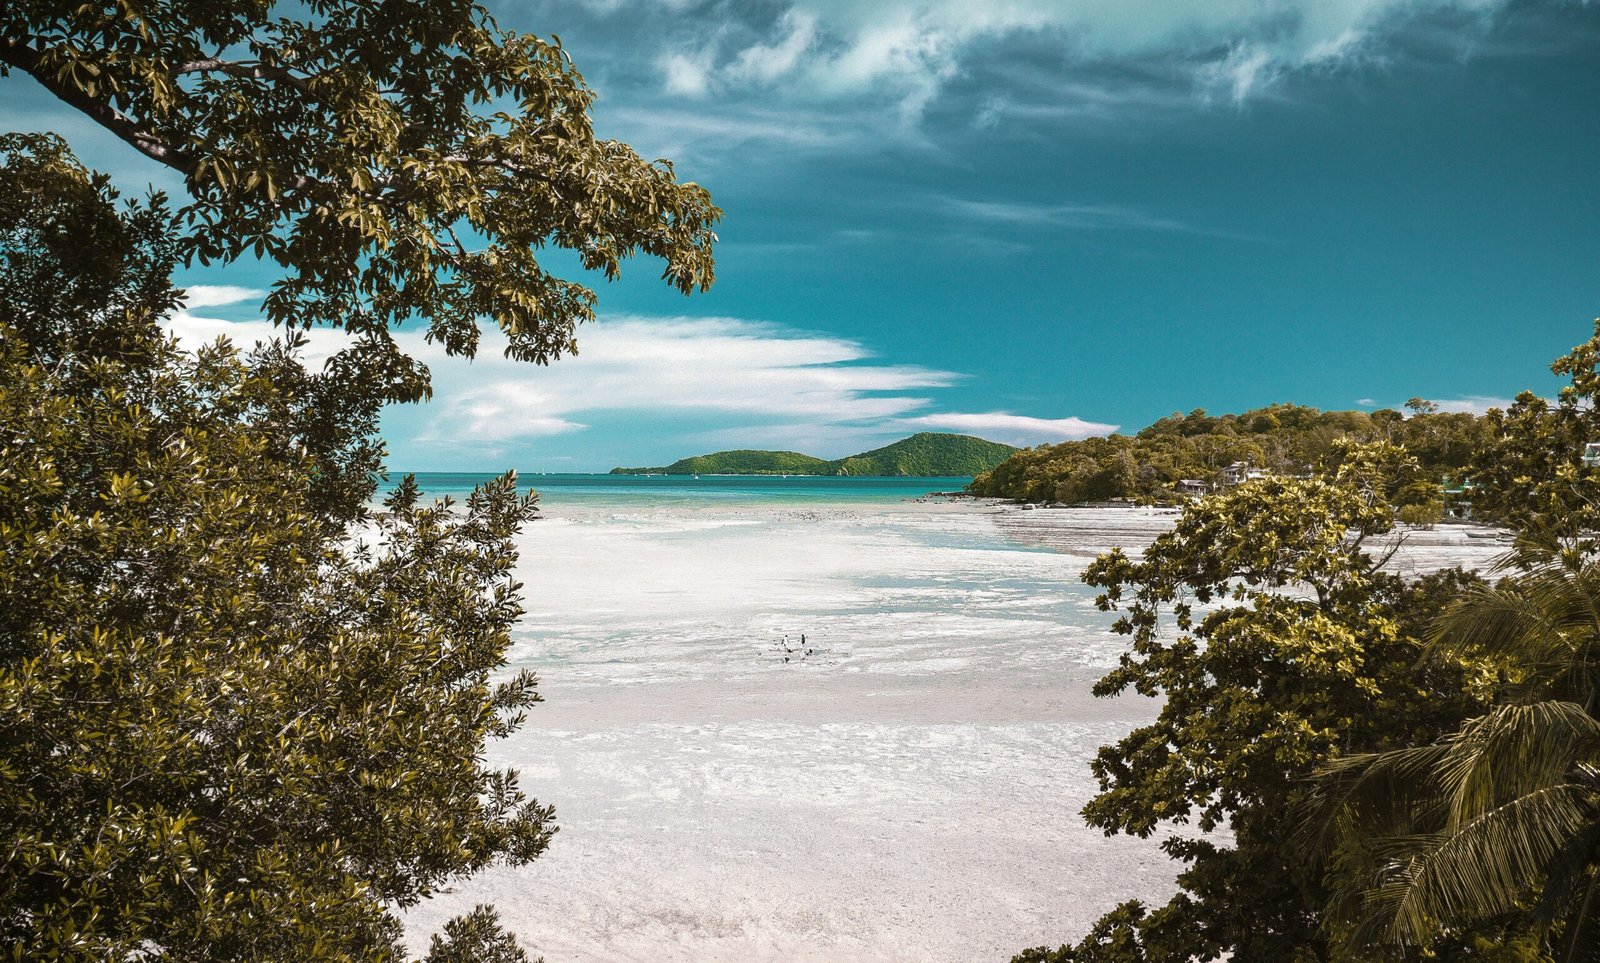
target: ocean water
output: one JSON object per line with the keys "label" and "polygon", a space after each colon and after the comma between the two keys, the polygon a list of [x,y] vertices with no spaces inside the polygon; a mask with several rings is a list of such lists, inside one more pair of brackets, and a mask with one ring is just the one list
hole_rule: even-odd
{"label": "ocean water", "polygon": [[[958,492],[973,480],[969,477],[868,477],[707,475],[703,476],[627,475],[563,473],[525,473],[518,476],[519,486],[539,491],[542,506],[603,503],[641,507],[659,507],[747,503],[755,505],[818,504],[822,503],[864,505],[891,503],[939,492]],[[414,477],[427,496],[461,498],[470,493],[473,487],[498,477],[491,473],[417,472]],[[393,472],[387,489],[404,473]]]}

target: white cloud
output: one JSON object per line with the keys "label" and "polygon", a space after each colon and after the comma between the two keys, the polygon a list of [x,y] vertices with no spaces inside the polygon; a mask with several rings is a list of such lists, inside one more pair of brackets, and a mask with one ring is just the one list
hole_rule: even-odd
{"label": "white cloud", "polygon": [[691,53],[675,52],[663,55],[659,61],[666,90],[671,93],[696,98],[704,96],[710,90],[711,78],[711,65],[709,51],[699,51]]}
{"label": "white cloud", "polygon": [[621,107],[607,116],[628,131],[629,141],[647,156],[668,156],[682,163],[691,158],[700,164],[725,163],[738,154],[731,149],[752,142],[811,149],[827,149],[850,143],[860,136],[851,119],[820,111],[779,111],[739,104],[718,103],[718,113],[703,109],[678,110],[666,107],[644,108]]}
{"label": "white cloud", "polygon": [[[632,421],[640,434],[665,423],[704,425],[690,437],[713,445],[792,446],[800,450],[847,453],[921,430],[953,430],[1021,445],[1106,434],[1117,428],[1073,417],[1048,419],[1002,412],[944,413],[936,411],[932,393],[966,380],[961,373],[879,360],[864,345],[851,339],[734,318],[646,318],[620,315],[583,327],[580,353],[547,367],[504,359],[499,334],[486,334],[476,359],[451,358],[415,330],[395,334],[401,348],[431,366],[435,397],[410,420],[421,424],[408,443],[443,452],[471,452],[484,458],[498,457],[519,441],[581,432],[600,419]],[[167,327],[189,351],[224,336],[243,349],[279,334],[266,320],[230,321],[179,311]],[[342,331],[321,329],[309,333],[306,360],[316,365],[350,342]]]}
{"label": "white cloud", "polygon": [[1181,222],[1155,217],[1135,209],[1112,206],[1093,205],[1025,204],[1021,203],[978,201],[945,197],[941,202],[954,213],[975,220],[1004,223],[1054,225],[1073,227],[1116,227],[1184,231],[1194,230]]}
{"label": "white cloud", "polygon": [[780,20],[780,27],[787,32],[774,44],[755,44],[740,51],[726,70],[732,79],[744,79],[770,83],[791,72],[816,39],[816,20],[812,15],[798,10],[791,10]]}
{"label": "white cloud", "polygon": [[1226,90],[1234,103],[1242,103],[1255,92],[1268,85],[1285,68],[1284,64],[1264,47],[1250,43],[1235,46],[1223,60],[1205,64],[1198,74],[1202,87],[1213,89],[1220,88]]}
{"label": "white cloud", "polygon": [[[968,72],[982,57],[993,56],[992,42],[1019,37],[1059,49],[1064,75],[1076,66],[1136,59],[1179,66],[1203,100],[1219,92],[1238,102],[1259,94],[1288,72],[1366,61],[1408,25],[1426,17],[1451,17],[1473,31],[1511,0],[1165,0],[894,0],[791,0],[774,21],[769,5],[729,8],[701,4],[699,16],[678,16],[679,24],[718,18],[726,29],[694,58],[672,53],[658,61],[669,89],[700,97],[713,81],[764,86],[784,80],[786,95],[799,96],[895,98],[904,115],[914,116],[952,80]],[[637,10],[654,11],[659,0],[635,0]]]}
{"label": "white cloud", "polygon": [[[247,350],[257,344],[281,337],[283,331],[266,320],[232,321],[195,315],[186,310],[179,310],[167,319],[165,326],[184,350],[192,352],[221,338],[227,338],[236,348]],[[351,342],[342,330],[319,328],[306,333],[306,344],[301,354],[309,365],[318,366]]]}
{"label": "white cloud", "polygon": [[1264,238],[1247,234],[1210,229],[1147,213],[1135,208],[1111,205],[1041,204],[974,200],[949,197],[927,198],[926,206],[940,206],[960,219],[991,224],[1043,226],[1082,230],[1135,230],[1191,234],[1231,240],[1262,242]]}
{"label": "white cloud", "polygon": [[260,302],[265,299],[267,292],[260,289],[231,285],[219,285],[198,284],[187,287],[184,291],[184,301],[190,309],[228,305],[243,302]]}
{"label": "white cloud", "polygon": [[433,413],[419,440],[434,443],[491,443],[579,430],[583,413],[630,411],[661,415],[783,418],[789,421],[821,424],[878,421],[904,415],[929,405],[925,391],[954,385],[962,375],[914,365],[866,363],[870,353],[857,342],[837,337],[796,332],[766,324],[727,318],[674,318],[649,320],[624,316],[584,328],[581,354],[544,369],[495,357],[488,342],[470,365],[449,358],[414,335],[402,336],[407,347],[429,362],[437,378]]}
{"label": "white cloud", "polygon": [[1002,412],[980,413],[935,413],[896,420],[897,425],[915,429],[945,429],[982,436],[987,439],[1027,446],[1106,435],[1117,430],[1117,425],[1090,422],[1076,417],[1049,419]]}
{"label": "white cloud", "polygon": [[1506,409],[1513,404],[1513,399],[1485,396],[1469,396],[1456,399],[1431,399],[1438,407],[1439,411],[1450,413],[1468,413],[1482,415],[1492,408]]}

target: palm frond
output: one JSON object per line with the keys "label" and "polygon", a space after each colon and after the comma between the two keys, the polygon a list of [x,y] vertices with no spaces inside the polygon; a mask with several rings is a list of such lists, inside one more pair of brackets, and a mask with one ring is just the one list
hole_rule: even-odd
{"label": "palm frond", "polygon": [[1501,566],[1515,566],[1515,575],[1495,585],[1479,585],[1468,589],[1440,615],[1432,630],[1428,648],[1435,655],[1499,658],[1530,686],[1530,698],[1563,698],[1589,705],[1600,666],[1600,566],[1591,557],[1576,554],[1556,542],[1533,539],[1519,542],[1518,549],[1501,561]]}
{"label": "palm frond", "polygon": [[1297,811],[1296,843],[1313,860],[1326,854],[1334,839],[1355,830],[1371,838],[1408,835],[1420,824],[1439,824],[1433,815],[1441,816],[1447,800],[1433,774],[1452,748],[1444,742],[1380,753],[1358,754],[1340,757],[1315,771],[1309,792]]}
{"label": "palm frond", "polygon": [[1443,794],[1451,800],[1444,830],[1455,831],[1485,812],[1515,798],[1566,781],[1577,765],[1600,759],[1600,724],[1579,705],[1561,701],[1545,701],[1522,705],[1501,705],[1466,723],[1460,733],[1450,739],[1434,773]]}
{"label": "palm frond", "polygon": [[1600,799],[1589,787],[1565,782],[1525,794],[1487,811],[1448,834],[1423,840],[1418,854],[1395,868],[1393,881],[1380,888],[1371,902],[1371,909],[1390,919],[1386,933],[1393,942],[1423,942],[1436,933],[1441,919],[1461,923],[1479,920],[1516,908],[1519,903],[1538,893],[1549,877],[1552,866],[1575,838],[1586,835],[1600,810]]}

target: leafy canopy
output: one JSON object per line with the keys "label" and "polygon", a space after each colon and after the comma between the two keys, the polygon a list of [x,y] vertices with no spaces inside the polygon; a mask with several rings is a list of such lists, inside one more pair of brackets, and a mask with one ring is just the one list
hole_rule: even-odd
{"label": "leafy canopy", "polygon": [[1572,379],[1553,404],[1526,392],[1506,411],[1490,411],[1491,438],[1473,461],[1474,500],[1480,510],[1520,529],[1517,547],[1500,563],[1505,579],[1464,591],[1435,625],[1434,652],[1442,657],[1489,656],[1503,661],[1505,669],[1496,704],[1442,738],[1381,752],[1353,753],[1320,769],[1306,819],[1313,853],[1372,847],[1378,856],[1363,874],[1335,870],[1327,923],[1360,953],[1382,945],[1415,947],[1496,918],[1514,919],[1537,936],[1539,944],[1567,963],[1600,959],[1600,568],[1595,486],[1600,474],[1582,461],[1586,445],[1600,438],[1593,404],[1600,388],[1600,331],[1552,366]]}
{"label": "leafy canopy", "polygon": [[646,162],[625,144],[596,138],[588,114],[594,98],[558,41],[500,30],[483,8],[467,0],[320,0],[290,4],[262,0],[116,4],[14,0],[0,8],[0,69],[22,71],[144,155],[182,174],[192,200],[181,212],[183,258],[230,261],[252,252],[285,270],[264,305],[267,317],[288,327],[342,326],[357,337],[339,364],[393,399],[415,399],[427,393],[427,371],[397,350],[389,330],[416,318],[450,354],[473,355],[480,339],[479,318],[492,318],[509,339],[508,355],[543,363],[575,350],[574,327],[594,314],[591,289],[553,274],[537,254],[545,246],[572,251],[583,268],[616,278],[625,259],[640,252],[664,260],[663,278],[685,294],[713,283],[713,227],[722,214],[701,186],[678,182],[669,161]]}
{"label": "leafy canopy", "polygon": [[1487,413],[1485,441],[1470,464],[1474,510],[1480,516],[1519,530],[1586,541],[1585,550],[1600,548],[1595,536],[1600,526],[1600,468],[1582,464],[1587,444],[1600,441],[1600,320],[1596,320],[1594,336],[1551,364],[1551,370],[1570,379],[1553,402],[1530,392],[1520,393],[1509,408]]}
{"label": "leafy canopy", "polygon": [[1313,853],[1368,845],[1380,856],[1366,873],[1336,872],[1327,921],[1358,952],[1386,944],[1415,947],[1497,917],[1520,919],[1565,961],[1593,960],[1600,952],[1600,706],[1600,563],[1560,543],[1525,537],[1501,565],[1509,576],[1498,583],[1473,585],[1452,603],[1435,625],[1434,653],[1449,656],[1489,656],[1503,661],[1506,669],[1497,704],[1440,739],[1383,752],[1348,754],[1320,768],[1307,808],[1305,831]]}
{"label": "leafy canopy", "polygon": [[1319,916],[1327,897],[1319,871],[1299,854],[1291,817],[1315,768],[1345,751],[1379,750],[1435,737],[1484,704],[1491,678],[1483,664],[1468,659],[1417,668],[1429,619],[1471,577],[1447,572],[1410,585],[1384,571],[1367,547],[1393,525],[1388,493],[1410,467],[1404,453],[1390,445],[1341,446],[1335,467],[1313,479],[1268,478],[1196,501],[1137,559],[1115,549],[1092,564],[1083,578],[1102,589],[1101,607],[1121,614],[1113,630],[1129,639],[1130,649],[1094,689],[1100,697],[1131,691],[1164,699],[1157,719],[1100,751],[1092,766],[1102,789],[1082,811],[1089,824],[1111,833],[1149,836],[1178,824],[1231,832],[1232,843],[1213,837],[1170,836],[1162,847],[1185,866],[1175,898],[1154,910],[1134,901],[1114,909],[1077,945],[1022,954],[1027,963],[1136,963],[1195,959],[1324,960],[1331,950]]}
{"label": "leafy canopy", "polygon": [[[422,505],[408,480],[365,523],[353,523],[324,485],[339,465],[366,465],[365,409],[326,412],[326,434],[303,430],[308,381],[290,345],[271,344],[246,357],[222,342],[191,355],[179,351],[157,324],[173,304],[174,220],[161,197],[119,211],[105,179],[85,172],[53,137],[7,138],[0,145],[0,436],[0,858],[0,953],[15,959],[214,959],[382,960],[401,958],[395,911],[498,859],[526,862],[547,846],[553,812],[524,797],[513,773],[484,765],[484,741],[510,733],[537,698],[532,675],[502,672],[510,630],[521,611],[513,535],[537,510],[509,476],[476,492],[462,509]],[[463,959],[470,946],[516,959],[484,911],[446,930],[434,958]]]}

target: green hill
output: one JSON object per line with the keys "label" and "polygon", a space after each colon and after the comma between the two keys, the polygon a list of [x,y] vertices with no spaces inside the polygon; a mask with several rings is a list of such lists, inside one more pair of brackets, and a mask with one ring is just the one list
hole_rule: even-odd
{"label": "green hill", "polygon": [[647,468],[614,468],[611,474],[698,474],[898,476],[974,476],[993,469],[1018,449],[970,436],[940,433],[920,433],[884,447],[833,461],[829,461],[790,451],[734,450],[684,458],[668,466]]}
{"label": "green hill", "polygon": [[990,470],[1018,450],[1010,446],[964,435],[925,432],[914,435],[885,447],[852,456],[830,463],[830,474],[861,476],[974,476]]}
{"label": "green hill", "polygon": [[614,468],[611,474],[750,474],[755,475],[778,474],[831,474],[826,468],[829,463],[821,459],[790,451],[733,450],[683,458],[666,467],[644,468]]}

